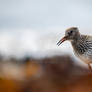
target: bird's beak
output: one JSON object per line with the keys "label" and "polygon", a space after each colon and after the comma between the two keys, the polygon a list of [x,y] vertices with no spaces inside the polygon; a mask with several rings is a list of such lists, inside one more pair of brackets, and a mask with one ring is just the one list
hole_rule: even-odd
{"label": "bird's beak", "polygon": [[67,40],[67,37],[66,36],[62,38],[57,44],[58,46],[62,43]]}

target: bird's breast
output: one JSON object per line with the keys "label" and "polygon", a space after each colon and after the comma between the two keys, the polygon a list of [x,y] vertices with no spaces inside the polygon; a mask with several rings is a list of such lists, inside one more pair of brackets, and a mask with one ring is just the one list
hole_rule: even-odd
{"label": "bird's breast", "polygon": [[91,62],[92,64],[92,41],[82,41],[78,43],[76,42],[77,43],[72,43],[72,44],[74,51],[75,55],[80,58],[80,59],[86,63],[87,63]]}
{"label": "bird's breast", "polygon": [[84,54],[86,51],[87,53],[88,48],[87,44],[83,43],[76,43],[78,42],[72,44],[75,54],[76,53],[81,55]]}

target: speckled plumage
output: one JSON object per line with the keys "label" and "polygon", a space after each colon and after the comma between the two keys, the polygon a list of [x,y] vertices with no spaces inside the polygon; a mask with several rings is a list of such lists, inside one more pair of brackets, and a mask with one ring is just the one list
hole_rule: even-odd
{"label": "speckled plumage", "polygon": [[71,42],[75,55],[87,64],[88,64],[89,70],[90,68],[92,72],[92,70],[90,64],[91,62],[92,64],[92,36],[84,35],[83,35],[80,33],[78,28],[76,27],[72,27],[68,29],[67,29],[65,33],[65,35],[57,44],[58,46],[63,42],[66,40],[69,40]]}
{"label": "speckled plumage", "polygon": [[86,63],[92,63],[92,37],[90,36],[84,35],[80,35],[80,38],[79,36],[78,40],[71,41],[71,43],[73,47],[75,55],[77,56]]}

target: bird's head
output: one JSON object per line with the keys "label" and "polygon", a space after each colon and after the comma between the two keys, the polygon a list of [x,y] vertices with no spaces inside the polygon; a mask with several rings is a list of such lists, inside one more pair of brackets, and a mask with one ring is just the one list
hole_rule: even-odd
{"label": "bird's head", "polygon": [[79,31],[77,27],[72,27],[70,28],[65,31],[65,35],[57,44],[58,46],[62,43],[67,40],[72,41],[76,40],[80,35]]}

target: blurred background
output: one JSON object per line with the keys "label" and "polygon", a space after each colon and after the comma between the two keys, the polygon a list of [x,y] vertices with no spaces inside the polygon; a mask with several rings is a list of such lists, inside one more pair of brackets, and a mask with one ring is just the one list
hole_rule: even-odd
{"label": "blurred background", "polygon": [[78,27],[81,33],[83,34],[87,34],[91,35],[92,31],[92,1],[90,0],[0,0],[0,78],[2,82],[0,84],[1,85],[0,90],[2,92],[56,92],[91,92],[92,88],[91,89],[92,81],[92,76],[86,65],[83,63],[77,58],[76,58],[74,54],[70,43],[66,41],[66,42],[59,47],[56,45],[58,41],[62,38],[66,29],[70,27]]}

